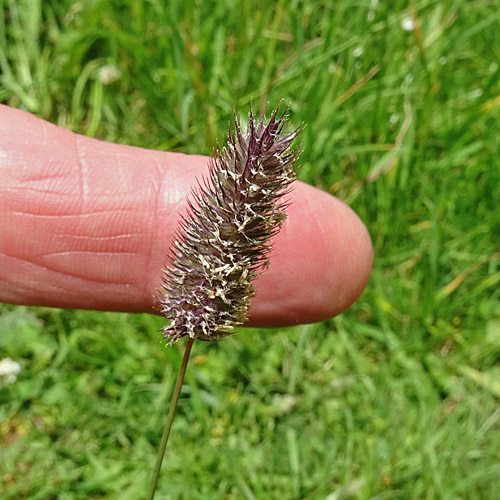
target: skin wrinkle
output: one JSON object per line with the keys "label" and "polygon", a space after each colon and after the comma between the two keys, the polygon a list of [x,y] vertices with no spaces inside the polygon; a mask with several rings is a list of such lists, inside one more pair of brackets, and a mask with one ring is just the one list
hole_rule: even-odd
{"label": "skin wrinkle", "polygon": [[[35,305],[47,305],[40,293],[41,288],[47,293],[57,292],[64,298],[56,305],[59,307],[65,307],[70,306],[75,299],[80,301],[82,309],[88,308],[104,310],[121,310],[114,305],[116,300],[122,298],[126,300],[131,292],[131,289],[136,286],[132,283],[110,283],[74,277],[71,282],[64,281],[57,283],[53,280],[49,283],[43,282],[41,283],[39,279],[35,280],[24,280],[21,287],[17,284],[16,274],[11,281],[2,278],[2,281],[8,284],[7,290],[13,286],[22,292],[17,294],[11,292],[11,298],[7,295],[2,298],[9,303],[18,304],[29,303]],[[105,297],[109,296],[106,290],[112,291],[113,297],[113,302],[104,301],[100,303],[100,308],[95,306],[92,296],[88,296],[81,295],[80,290],[90,287],[94,287],[95,293],[100,293]],[[38,275],[37,271],[43,271],[48,270],[53,273],[57,274],[59,272],[25,261],[22,263],[29,268],[29,276]],[[131,312],[142,312],[141,308],[136,305],[135,309],[131,307]],[[6,256],[8,257],[17,260],[15,257]]]}
{"label": "skin wrinkle", "polygon": [[[66,196],[70,198],[74,198],[75,194],[69,193],[61,193],[59,188],[54,190],[48,189],[41,189],[19,186],[21,187],[14,187],[10,188],[12,192],[18,191],[23,193],[27,191],[32,191],[37,192],[43,194],[56,194],[59,196]],[[117,212],[118,210],[134,212],[135,214],[136,208],[116,208]],[[129,193],[125,192],[121,192],[120,195],[125,196],[128,194],[135,194],[138,190],[134,190]],[[79,215],[81,212],[75,212]],[[97,211],[93,212],[94,213],[100,213]],[[107,210],[102,210],[103,213]],[[55,214],[56,217],[60,215]]]}
{"label": "skin wrinkle", "polygon": [[[132,236],[124,235],[116,237],[91,237],[75,235],[62,234],[60,235],[54,235],[54,238],[61,242],[60,245],[71,245],[72,249],[70,253],[76,257],[80,254],[88,253],[92,255],[103,255],[112,254],[118,257],[121,255],[141,255],[140,245],[142,240],[142,235],[138,235]],[[58,252],[54,255],[62,255],[62,252]]]}
{"label": "skin wrinkle", "polygon": [[78,167],[78,170],[80,174],[81,190],[80,201],[81,199],[81,211],[83,212],[87,203],[89,190],[87,180],[87,167],[82,154],[80,150],[80,136],[74,133],[76,155],[76,159]]}
{"label": "skin wrinkle", "polygon": [[[86,250],[75,248],[69,250],[49,253],[39,257],[39,262],[45,264],[52,264],[52,268],[68,275],[86,278],[96,281],[106,281],[112,283],[118,283],[122,281],[122,277],[129,275],[128,269],[139,266],[147,260],[141,248],[134,251],[126,247],[114,250],[93,248]],[[103,242],[106,246],[108,242]]]}
{"label": "skin wrinkle", "polygon": [[40,145],[45,146],[47,143],[47,132],[46,128],[47,128],[46,122],[42,121],[41,123],[42,137],[42,144]]}
{"label": "skin wrinkle", "polygon": [[[46,267],[51,266],[51,269],[72,277],[78,277],[96,282],[103,282],[119,284],[124,282],[122,278],[128,275],[126,267],[145,260],[144,256],[140,253],[124,252],[97,252],[93,250],[89,252],[74,251],[55,253],[51,255],[39,257],[39,261]],[[102,265],[105,271],[91,270],[97,264]],[[82,262],[81,266],[75,267],[74,262]]]}
{"label": "skin wrinkle", "polygon": [[27,177],[29,178],[24,179],[19,183],[25,182],[31,184],[35,182],[40,182],[54,180],[58,180],[61,176],[58,174],[51,174],[43,175],[41,172],[40,175],[38,175],[32,178]]}
{"label": "skin wrinkle", "polygon": [[[36,262],[34,262],[24,259],[9,255],[4,252],[0,254],[9,259],[14,260],[35,268],[30,274],[31,276],[35,275],[37,270],[42,272],[49,271],[55,274],[60,274],[67,277],[67,274],[59,271],[51,267],[42,265]],[[122,283],[110,283],[107,281],[95,279],[90,279],[77,276],[70,276],[73,278],[85,281],[99,284],[110,285],[132,285],[133,283],[124,282]],[[61,286],[57,286],[53,280],[48,285],[46,284],[43,285],[45,289],[52,287],[66,291],[72,289],[70,288],[67,289]],[[38,280],[37,280],[32,282],[34,283],[33,288],[39,291],[40,289],[40,284]],[[23,281],[23,285],[30,283],[29,278],[27,278]]]}
{"label": "skin wrinkle", "polygon": [[[44,214],[24,212],[18,210],[10,212],[13,214],[18,214],[24,216],[30,216],[44,218],[55,218],[60,219],[67,218],[71,218],[71,217],[80,219],[84,218],[88,218],[96,216],[99,216],[103,214],[110,213],[109,209],[104,210],[98,210],[94,212],[90,213],[86,213],[80,214],[81,213],[63,214]],[[135,213],[138,211],[132,208],[128,209],[117,208],[113,210],[113,213],[122,212],[128,212]],[[50,194],[50,192],[44,192],[44,194]]]}
{"label": "skin wrinkle", "polygon": [[[91,250],[78,250],[74,249],[65,251],[53,252],[36,256],[31,260],[24,258],[25,261],[44,270],[54,273],[58,273],[63,276],[82,279],[97,283],[106,283],[120,285],[133,283],[129,280],[122,281],[119,277],[124,272],[119,270],[131,259],[135,262],[142,257],[142,253],[138,251],[108,250],[92,248]],[[84,262],[109,263],[106,268],[106,271],[97,271],[97,275],[89,272],[95,266],[83,266],[75,267],[73,263],[77,261]],[[3,252],[7,257],[14,257],[7,254]],[[102,240],[107,245],[108,241]],[[83,272],[78,272],[81,267]],[[102,275],[103,279],[97,277]]]}
{"label": "skin wrinkle", "polygon": [[47,195],[48,194],[55,194],[59,195],[60,194],[59,190],[55,189],[53,190],[46,188],[36,189],[38,188],[32,187],[26,187],[22,186],[18,188],[14,188],[16,187],[9,189],[13,192],[20,192],[24,194],[24,193],[29,192],[33,192],[37,194]]}
{"label": "skin wrinkle", "polygon": [[93,244],[100,241],[111,242],[118,240],[122,240],[129,239],[135,237],[142,237],[142,233],[130,233],[128,234],[124,234],[105,236],[97,236],[79,235],[57,234],[52,235],[56,238],[62,238],[66,237],[76,241],[80,240],[84,241],[88,241]]}
{"label": "skin wrinkle", "polygon": [[[4,252],[0,252],[0,254],[8,259],[16,260],[34,267],[42,271],[48,271],[55,274],[59,274],[65,277],[69,276],[73,279],[74,278],[94,283],[114,285],[134,285],[134,283],[129,281],[119,282],[115,281],[111,282],[108,280],[102,280],[95,278],[91,278],[80,276],[76,274],[67,275],[69,274],[52,267],[33,261],[10,255]],[[72,255],[76,252],[69,252],[67,253]],[[25,283],[29,280],[27,279],[23,282]],[[53,280],[50,285],[54,285]]]}
{"label": "skin wrinkle", "polygon": [[49,253],[42,256],[44,258],[55,256],[61,256],[65,255],[74,256],[82,256],[88,254],[94,256],[111,256],[142,255],[138,252],[114,251],[98,251],[94,250],[90,251],[81,251],[71,250],[73,251],[57,252]]}
{"label": "skin wrinkle", "polygon": [[[155,237],[155,232],[158,226],[158,207],[159,205],[163,187],[162,178],[162,171],[154,155],[149,155],[155,168],[155,173],[151,177],[151,182],[153,190],[153,197],[154,201],[152,205],[154,208],[150,223],[149,236],[150,242],[146,266],[146,276],[154,275],[153,270],[154,269],[153,264],[152,256],[155,249],[155,242],[157,241]],[[147,295],[150,289],[150,284],[147,278],[144,282],[144,294]]]}
{"label": "skin wrinkle", "polygon": [[[15,292],[13,294],[14,296],[22,294],[25,292],[25,288],[19,285],[16,281],[8,280],[2,277],[0,277],[0,284],[2,288],[7,289],[7,285],[11,292]],[[2,285],[6,285],[5,287]]]}
{"label": "skin wrinkle", "polygon": [[[67,224],[58,224],[51,229],[51,238],[53,242],[60,241],[61,248],[66,248],[71,247],[71,250],[66,250],[58,252],[50,252],[54,255],[72,255],[77,259],[85,252],[92,256],[98,265],[100,255],[110,254],[114,255],[118,258],[122,255],[137,255],[140,259],[141,253],[140,247],[143,235],[137,232],[130,234],[111,235],[108,230],[102,234],[104,228],[92,225],[92,231],[99,231],[98,235],[80,234],[68,234],[68,231],[74,230],[74,225],[69,220]],[[74,271],[70,271],[69,276],[78,274]],[[109,222],[110,227],[113,228],[112,222]],[[81,222],[76,217],[75,222]],[[56,242],[55,245],[55,249],[59,246]],[[46,254],[45,259],[46,261],[48,253]],[[37,219],[35,215],[35,224]]]}

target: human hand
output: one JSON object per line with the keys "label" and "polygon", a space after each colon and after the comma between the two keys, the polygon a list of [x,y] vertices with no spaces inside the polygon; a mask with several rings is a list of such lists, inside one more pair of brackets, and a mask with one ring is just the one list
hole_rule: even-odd
{"label": "human hand", "polygon": [[[203,175],[207,167],[207,157],[163,152],[107,143],[72,133],[19,110],[0,105],[0,302],[73,308],[138,312],[154,312],[154,296],[160,285],[162,271],[179,217],[186,207],[186,197],[196,177]],[[355,301],[367,283],[372,263],[371,243],[365,227],[351,209],[333,196],[297,181],[290,196],[292,203],[287,211],[288,217],[274,242],[269,269],[255,280],[256,295],[251,301],[249,325],[270,327],[314,322],[329,318],[343,311]]]}

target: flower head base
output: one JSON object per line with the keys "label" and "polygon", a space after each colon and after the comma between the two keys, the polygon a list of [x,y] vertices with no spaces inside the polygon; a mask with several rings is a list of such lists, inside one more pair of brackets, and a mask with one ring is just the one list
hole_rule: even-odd
{"label": "flower head base", "polygon": [[220,339],[233,333],[234,327],[246,322],[250,299],[255,294],[252,281],[266,262],[271,249],[270,240],[279,230],[286,216],[284,211],[287,204],[283,199],[295,177],[293,163],[299,155],[290,146],[299,132],[284,133],[283,128],[286,118],[286,112],[279,117],[276,109],[267,124],[263,115],[257,123],[250,112],[247,130],[244,134],[236,118],[234,137],[229,131],[226,146],[221,149],[217,147],[209,163],[209,177],[202,180],[192,192],[193,200],[188,200],[189,212],[182,220],[176,233],[171,264],[164,271],[160,310],[171,323],[162,330],[169,344],[185,336],[211,341]]}

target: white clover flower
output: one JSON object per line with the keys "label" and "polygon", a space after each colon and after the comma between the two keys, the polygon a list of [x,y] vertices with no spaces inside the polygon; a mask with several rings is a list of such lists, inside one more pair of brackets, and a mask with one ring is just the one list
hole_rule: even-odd
{"label": "white clover flower", "polygon": [[401,28],[405,31],[413,31],[415,27],[415,23],[413,18],[410,16],[406,16],[402,18],[401,23]]}
{"label": "white clover flower", "polygon": [[103,66],[99,68],[98,73],[98,77],[104,85],[108,85],[118,80],[121,76],[121,71],[113,65],[107,65]]}
{"label": "white clover flower", "polygon": [[5,358],[0,361],[0,385],[5,385],[10,384],[16,382],[17,376],[21,369],[21,366],[15,361],[9,358]]}

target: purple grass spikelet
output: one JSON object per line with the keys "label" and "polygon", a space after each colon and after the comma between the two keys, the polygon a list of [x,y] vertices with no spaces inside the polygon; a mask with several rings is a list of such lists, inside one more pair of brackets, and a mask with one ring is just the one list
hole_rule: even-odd
{"label": "purple grass spikelet", "polygon": [[163,333],[169,344],[185,336],[208,341],[215,341],[232,334],[235,327],[246,322],[250,299],[255,295],[252,282],[268,260],[272,238],[279,230],[285,218],[287,203],[284,199],[296,175],[293,165],[299,154],[291,145],[301,128],[288,133],[284,131],[287,109],[280,117],[276,109],[267,122],[264,115],[257,121],[250,112],[246,133],[242,132],[239,121],[235,116],[234,134],[228,131],[227,144],[221,149],[217,146],[209,163],[208,177],[199,181],[188,202],[189,212],[182,219],[176,232],[170,265],[164,269],[161,295],[159,301],[160,310],[171,323],[163,328]]}

